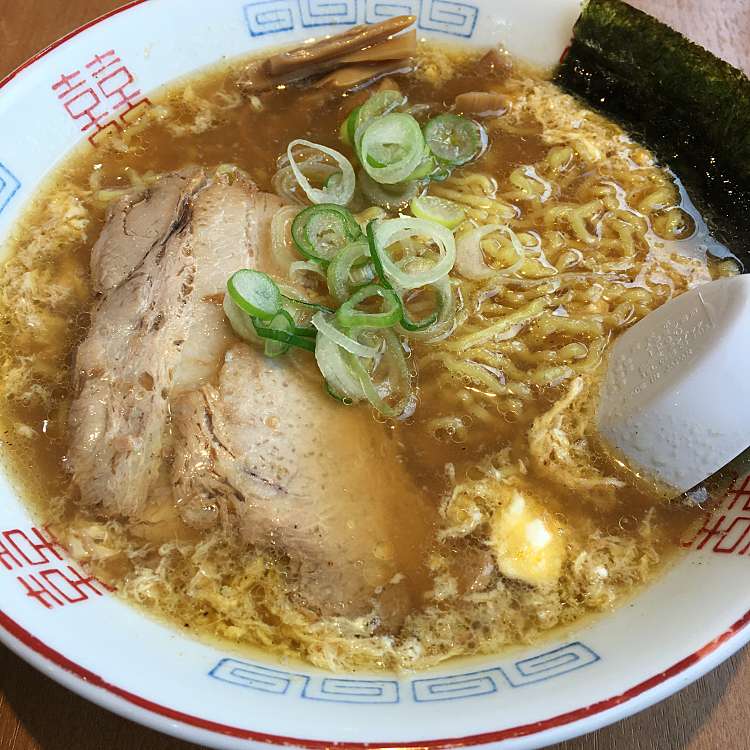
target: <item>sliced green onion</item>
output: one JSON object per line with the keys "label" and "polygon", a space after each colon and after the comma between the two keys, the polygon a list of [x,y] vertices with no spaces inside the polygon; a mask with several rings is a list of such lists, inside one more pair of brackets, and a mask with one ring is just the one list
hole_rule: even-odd
{"label": "sliced green onion", "polygon": [[375,228],[377,224],[378,220],[372,220],[367,224],[366,231],[366,235],[368,242],[370,254],[377,274],[385,287],[389,288],[393,288],[385,272],[380,253],[377,248],[375,233]]}
{"label": "sliced green onion", "polygon": [[[421,332],[429,329],[436,324],[445,303],[440,293],[441,289],[440,284],[447,281],[447,275],[437,282],[425,286],[417,290],[409,290],[396,287],[395,291],[398,295],[401,308],[401,328],[410,333]],[[415,321],[408,307],[406,298],[410,292],[416,291],[418,293],[426,290],[433,291],[437,296],[437,301],[435,308]],[[409,259],[409,263],[412,268],[416,266],[429,267],[429,261],[419,258]]]}
{"label": "sliced green onion", "polygon": [[224,294],[223,307],[226,316],[229,321],[232,328],[237,336],[248,343],[257,344],[259,339],[252,322],[252,317],[236,305],[229,294]]}
{"label": "sliced green onion", "polygon": [[295,335],[306,338],[312,339],[316,338],[317,334],[317,330],[313,327],[301,327],[295,326],[294,331]]}
{"label": "sliced green onion", "polygon": [[[230,294],[226,294],[223,303],[224,311],[235,333],[246,342],[254,344],[264,341],[266,355],[277,356],[284,353],[293,345],[314,352],[314,340],[316,333],[314,328],[298,326],[292,313],[280,307],[274,315],[265,319],[251,315],[237,304]],[[310,305],[314,304],[288,298],[279,293],[281,304]],[[328,311],[328,308],[316,305],[317,309]]]}
{"label": "sliced green onion", "polygon": [[[456,268],[457,272],[467,279],[476,280],[481,280],[493,277],[511,276],[523,265],[525,258],[525,249],[515,233],[508,226],[491,224],[475,228],[460,235],[457,244]],[[481,245],[482,240],[487,236],[494,233],[503,233],[508,236],[516,254],[516,258],[510,266],[500,269],[493,268],[487,264]]]}
{"label": "sliced green onion", "polygon": [[[274,192],[290,204],[296,204],[303,207],[309,203],[307,197],[304,193],[286,154],[277,160],[279,168],[272,178],[271,182]],[[298,154],[299,159],[296,164],[296,169],[309,181],[324,184],[334,172],[340,174],[340,170],[335,166],[326,162],[327,156],[320,152]]]}
{"label": "sliced green onion", "polygon": [[308,272],[325,278],[325,272],[319,262],[307,260],[306,261],[298,260],[293,262],[289,266],[289,271],[290,279],[295,273]]}
{"label": "sliced green onion", "polygon": [[393,111],[406,103],[407,99],[398,91],[386,90],[372,95],[357,111],[356,118],[352,123],[354,130],[354,134],[352,138],[352,144],[358,152],[363,134],[372,121]]}
{"label": "sliced green onion", "polygon": [[[390,219],[371,222],[368,226],[367,233],[371,254],[377,270],[381,277],[388,280],[391,284],[404,289],[414,289],[428,285],[447,275],[452,270],[456,257],[456,247],[452,233],[444,226],[415,217],[402,216],[397,219]],[[392,259],[387,250],[395,241],[403,241],[412,237],[422,237],[437,245],[439,253],[437,260],[428,268],[423,268],[415,272],[410,272]]]}
{"label": "sliced green onion", "polygon": [[317,336],[315,350],[315,357],[318,367],[326,381],[329,392],[334,391],[338,399],[348,398],[354,402],[365,400],[365,396],[358,378],[353,373],[350,359],[351,355],[339,346],[331,339],[321,333]]}
{"label": "sliced green onion", "polygon": [[354,138],[358,120],[361,109],[361,106],[356,106],[342,123],[339,133],[339,137],[341,141],[350,146],[353,147],[355,142]]}
{"label": "sliced green onion", "polygon": [[325,380],[324,382],[327,393],[333,398],[341,403],[346,406],[350,406],[355,402],[351,397],[338,392],[331,384],[329,381]]}
{"label": "sliced green onion", "polygon": [[444,113],[428,121],[424,129],[424,138],[432,154],[440,160],[450,165],[457,166],[464,164],[475,158],[482,150],[486,137],[483,128],[477,123],[465,117],[449,113]]}
{"label": "sliced green onion", "polygon": [[266,346],[266,353],[270,356],[277,356],[287,350],[291,345],[310,351],[315,351],[315,339],[307,335],[299,335],[296,331],[292,317],[287,311],[281,310],[270,322],[262,321],[255,318],[251,321],[259,337],[286,345],[286,348],[270,348],[272,353],[268,354],[270,347]]}
{"label": "sliced green onion", "polygon": [[402,327],[409,332],[418,332],[426,330],[435,324],[438,320],[440,305],[438,305],[438,308],[426,316],[417,320],[413,320],[408,310],[404,301],[400,297],[400,301],[402,309],[400,322]]}
{"label": "sliced green onion", "polygon": [[434,157],[429,154],[429,149],[425,148],[427,153],[412,173],[407,179],[410,180],[422,180],[433,175],[435,173],[439,166]]}
{"label": "sliced green onion", "polygon": [[348,210],[335,204],[322,204],[306,208],[296,216],[292,225],[292,237],[299,251],[306,257],[319,262],[327,263],[344,247],[361,236],[361,230],[356,220]]}
{"label": "sliced green onion", "polygon": [[299,307],[304,309],[312,313],[319,311],[326,313],[332,313],[336,311],[326,306],[300,298],[291,292],[287,293],[286,287],[282,293],[282,302],[296,308]]}
{"label": "sliced green onion", "polygon": [[[378,367],[384,366],[389,371],[386,378],[376,385],[374,378],[375,373],[368,370],[362,360],[352,355],[345,355],[365,397],[377,411],[389,418],[405,418],[412,415],[415,403],[410,374],[401,342],[392,330],[386,328],[377,332],[377,336],[381,336],[385,344],[385,349]],[[396,403],[392,405],[387,402],[388,398],[397,398]]]}
{"label": "sliced green onion", "polygon": [[284,309],[291,315],[294,325],[293,333],[299,336],[307,337],[311,338],[316,336],[316,330],[311,323],[311,318],[316,312],[321,311],[325,313],[332,314],[334,311],[322,305],[282,294]]}
{"label": "sliced green onion", "polygon": [[404,317],[401,322],[401,327],[407,330],[410,338],[430,343],[440,340],[448,336],[454,330],[456,323],[455,315],[456,311],[456,301],[450,277],[446,276],[430,286],[438,301],[437,308],[437,316],[430,325],[424,326],[425,321],[434,319],[432,313],[417,321],[413,321],[406,308],[406,305],[402,298],[402,305],[404,309]]}
{"label": "sliced green onion", "polygon": [[[362,359],[339,346],[321,330],[316,340],[315,358],[318,366],[326,381],[326,388],[336,400],[356,402],[368,400],[382,415],[393,418],[405,417],[413,413],[415,402],[409,369],[400,340],[390,329],[386,328],[371,334],[371,340],[377,343],[378,357]],[[379,377],[376,385],[375,378],[381,375],[385,377]],[[394,399],[396,404],[387,402]]]}
{"label": "sliced green onion", "polygon": [[374,204],[390,211],[397,210],[407,205],[410,200],[418,195],[423,188],[423,182],[416,180],[390,185],[381,185],[369,176],[363,169],[357,173],[358,184],[365,197]]}
{"label": "sliced green onion", "polygon": [[[376,329],[389,327],[399,322],[402,316],[402,308],[400,300],[394,291],[375,284],[370,284],[357,291],[352,297],[342,304],[336,313],[336,320],[343,329],[359,328]],[[373,313],[361,311],[356,307],[363,302],[374,297],[379,297],[383,300],[382,311]]]}
{"label": "sliced green onion", "polygon": [[[290,166],[297,181],[309,199],[314,204],[331,203],[344,206],[349,203],[353,197],[355,186],[355,177],[353,168],[348,159],[339,152],[322,145],[301,139],[295,139],[288,144],[287,151]],[[313,187],[295,160],[293,152],[295,146],[304,146],[319,151],[333,159],[339,167],[341,177],[322,189]]]}
{"label": "sliced green onion", "polygon": [[[257,326],[263,330],[272,330],[281,333],[292,334],[295,328],[293,319],[287,311],[282,309],[264,326]],[[287,339],[283,341],[260,334],[265,339],[264,344],[264,354],[269,357],[277,357],[287,352],[291,347],[291,342]]]}
{"label": "sliced green onion", "polygon": [[339,304],[348,299],[356,288],[371,281],[375,274],[370,262],[370,255],[369,244],[365,239],[360,239],[342,249],[329,264],[327,271],[328,288],[331,295]]}
{"label": "sliced green onion", "polygon": [[372,121],[365,130],[360,141],[359,154],[362,166],[372,179],[381,184],[394,184],[406,180],[422,162],[424,154],[424,138],[418,122],[410,115],[402,113],[390,113]]}
{"label": "sliced green onion", "polygon": [[442,198],[434,196],[420,196],[411,200],[410,205],[411,211],[416,217],[441,224],[451,230],[455,228],[464,220],[466,215],[464,209],[458,204],[452,201]]}
{"label": "sliced green onion", "polygon": [[[402,313],[401,326],[410,333],[436,332],[436,324],[443,324],[454,315],[455,309],[452,286],[448,275],[443,278],[418,290],[423,291],[429,290],[435,295],[436,301],[434,309],[419,319],[414,320],[407,304],[406,298],[411,290],[396,289],[402,306]],[[410,260],[410,265],[414,267],[420,264],[427,265],[428,261],[420,258]]]}
{"label": "sliced green onion", "polygon": [[330,317],[321,312],[317,312],[312,318],[312,322],[316,329],[323,335],[330,339],[340,347],[346,351],[359,357],[367,357],[372,358],[377,356],[379,352],[377,347],[367,346],[352,338],[340,330],[334,323],[330,322]]}
{"label": "sliced green onion", "polygon": [[264,273],[249,269],[243,269],[234,273],[227,282],[228,293],[239,308],[249,315],[264,320],[270,320],[280,311],[282,303],[280,290],[271,277]]}

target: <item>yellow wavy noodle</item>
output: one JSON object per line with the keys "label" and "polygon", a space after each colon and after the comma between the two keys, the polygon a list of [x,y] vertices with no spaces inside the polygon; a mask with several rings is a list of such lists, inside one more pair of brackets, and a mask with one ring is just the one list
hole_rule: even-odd
{"label": "yellow wavy noodle", "polygon": [[[431,193],[462,203],[468,217],[458,233],[476,225],[503,224],[513,228],[527,249],[525,261],[512,280],[498,277],[479,283],[461,282],[466,304],[454,337],[438,347],[444,354],[429,354],[423,365],[434,370],[439,362],[481,398],[485,393],[501,416],[511,420],[517,416],[519,402],[538,401],[540,388],[562,385],[579,373],[596,373],[614,333],[630,325],[675,294],[710,278],[705,262],[661,250],[656,239],[682,239],[693,228],[692,219],[680,206],[680,194],[669,174],[655,165],[652,155],[629,139],[617,126],[583,107],[550,84],[529,80],[521,81],[510,114],[490,124],[506,131],[528,125],[530,114],[541,127],[541,138],[549,149],[538,163],[517,166],[502,182],[469,167],[458,171],[444,183],[431,186]],[[490,262],[496,260],[485,243],[485,254]]]}

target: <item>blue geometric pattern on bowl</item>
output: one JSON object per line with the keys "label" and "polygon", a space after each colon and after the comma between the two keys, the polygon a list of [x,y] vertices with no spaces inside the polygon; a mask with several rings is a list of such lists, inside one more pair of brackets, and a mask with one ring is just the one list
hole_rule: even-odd
{"label": "blue geometric pattern on bowl", "polygon": [[467,673],[423,679],[412,680],[413,697],[416,702],[426,702],[443,701],[482,696],[496,692],[508,685],[512,689],[558,677],[590,665],[601,659],[591,648],[579,642],[574,642],[543,653],[518,661],[510,666],[498,667]]}
{"label": "blue geometric pattern on bowl", "polygon": [[[579,642],[573,642],[511,664],[472,672],[411,680],[411,693],[408,697],[416,703],[424,703],[481,697],[509,688],[517,688],[559,677],[598,662],[600,658],[592,649]],[[363,679],[318,677],[271,668],[232,658],[224,658],[208,673],[211,678],[240,687],[262,692],[311,700],[339,703],[388,704],[399,703],[401,698],[399,681]]]}
{"label": "blue geometric pattern on bowl", "polygon": [[588,647],[578,641],[541,654],[515,662],[512,670],[506,670],[506,675],[510,684],[514,687],[518,687],[556,677],[561,674],[566,674],[598,661],[600,657]]}
{"label": "blue geometric pattern on bowl", "polygon": [[21,186],[20,181],[0,162],[0,213],[1,213]]}
{"label": "blue geometric pattern on bowl", "polygon": [[445,33],[461,37],[470,38],[475,30],[479,14],[478,8],[470,3],[462,2],[452,2],[448,0],[422,0],[420,4],[420,12],[418,16],[418,25],[420,29]]}
{"label": "blue geometric pattern on bowl", "polygon": [[359,23],[374,23],[397,15],[408,14],[416,16],[418,27],[423,30],[443,33],[468,39],[474,34],[480,10],[472,2],[457,2],[453,0],[252,0],[243,6],[245,18],[249,32],[253,37],[290,31],[299,28],[309,28],[334,25],[353,25]]}
{"label": "blue geometric pattern on bowl", "polygon": [[223,659],[209,672],[209,676],[217,680],[258,691],[283,695],[291,695],[305,699],[341,703],[399,703],[399,683],[392,680],[369,680],[342,678],[322,678],[287,672],[230,658]]}

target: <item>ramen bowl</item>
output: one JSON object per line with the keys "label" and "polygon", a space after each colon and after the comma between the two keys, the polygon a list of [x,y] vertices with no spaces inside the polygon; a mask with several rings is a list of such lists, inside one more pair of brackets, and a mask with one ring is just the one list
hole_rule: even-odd
{"label": "ramen bowl", "polygon": [[[132,608],[75,563],[30,512],[8,476],[0,477],[0,639],[17,654],[63,685],[119,715],[187,740],[215,748],[281,745],[316,748],[492,746],[506,748],[538,748],[587,732],[645,708],[690,683],[731,655],[750,639],[750,594],[745,583],[746,556],[750,548],[750,477],[740,477],[692,538],[683,540],[684,553],[657,581],[615,612],[558,632],[533,647],[452,662],[418,673],[332,673],[258,652],[235,652],[229,647],[198,641]],[[500,43],[512,53],[538,65],[553,66],[566,46],[580,6],[573,0],[528,0],[524,3],[489,0],[335,0],[207,0],[185,3],[174,0],[137,0],[60,40],[0,82],[0,242],[7,238],[24,207],[53,166],[83,140],[95,149],[103,131],[119,128],[149,103],[149,94],[162,85],[224,59],[254,53],[403,13],[416,15],[420,37],[484,47]],[[93,71],[106,71],[92,84]]]}

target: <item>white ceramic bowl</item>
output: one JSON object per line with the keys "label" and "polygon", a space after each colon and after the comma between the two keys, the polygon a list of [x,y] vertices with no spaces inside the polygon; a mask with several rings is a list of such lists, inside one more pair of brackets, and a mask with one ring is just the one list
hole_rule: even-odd
{"label": "white ceramic bowl", "polygon": [[[191,639],[124,604],[79,570],[36,524],[8,481],[0,476],[0,639],[41,671],[89,699],[124,716],[170,734],[220,749],[279,744],[322,749],[337,742],[347,747],[384,746],[537,748],[592,730],[637,711],[687,685],[736,651],[750,636],[750,591],[746,584],[750,530],[750,480],[744,478],[710,517],[677,566],[627,606],[541,646],[510,655],[464,660],[410,676],[383,674],[330,674],[308,667],[291,667],[263,654],[251,659]],[[552,65],[564,48],[579,7],[574,0],[191,0],[138,0],[62,39],[0,83],[0,243],[48,170],[79,141],[112,122],[161,84],[224,58],[338,31],[345,26],[406,12],[418,15],[420,33],[432,38],[486,46],[500,41],[513,52]],[[91,72],[110,63],[94,83]]]}

